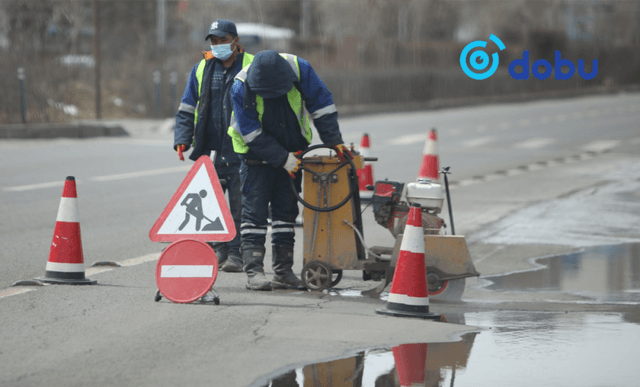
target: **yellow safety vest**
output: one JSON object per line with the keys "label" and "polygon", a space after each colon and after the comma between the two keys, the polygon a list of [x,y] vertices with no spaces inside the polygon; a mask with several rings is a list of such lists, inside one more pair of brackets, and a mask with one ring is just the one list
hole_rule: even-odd
{"label": "yellow safety vest", "polygon": [[[198,83],[198,105],[199,103],[200,97],[202,89],[202,84],[205,66],[207,61],[206,56],[198,65],[196,72],[196,76]],[[251,64],[253,60],[254,56],[245,52],[243,52],[242,68],[244,68]],[[194,122],[194,126],[198,121],[198,106],[196,106],[195,113]]]}
{"label": "yellow safety vest", "polygon": [[[301,93],[296,87],[293,87],[287,94],[288,101],[299,122],[302,134],[309,144],[312,142],[312,132],[310,127],[309,120]],[[246,145],[246,140],[241,134],[238,127],[234,112],[232,113],[230,125],[228,132],[232,139],[234,150],[237,154],[246,154],[250,148]],[[279,55],[284,57],[296,73],[299,81],[300,79],[300,70],[297,56],[283,53]],[[258,117],[261,124],[264,111],[264,102],[262,97],[256,94],[256,109],[258,113]],[[241,70],[236,76],[235,79],[245,82],[250,64]],[[247,139],[251,140],[256,137],[255,132],[248,135]]]}

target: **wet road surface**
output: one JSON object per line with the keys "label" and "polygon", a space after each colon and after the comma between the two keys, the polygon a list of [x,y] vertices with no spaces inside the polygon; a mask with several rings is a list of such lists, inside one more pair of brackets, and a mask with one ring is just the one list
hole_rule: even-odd
{"label": "wet road surface", "polygon": [[[462,335],[460,341],[449,343],[412,343],[391,347],[362,349],[353,355],[311,364],[298,365],[278,374],[259,379],[251,386],[270,387],[314,387],[319,386],[388,387],[416,385],[429,387],[460,386],[492,387],[501,386],[559,386],[576,385],[588,387],[638,385],[637,353],[640,345],[640,256],[640,243],[585,248],[573,253],[532,259],[538,267],[533,270],[483,278],[484,289],[496,293],[498,299],[504,294],[526,301],[531,294],[544,297],[546,303],[607,305],[610,310],[597,313],[572,310],[503,310],[477,302],[466,302],[457,310],[445,307],[439,321],[478,326],[478,331]],[[362,297],[360,292],[348,289],[331,289],[327,294],[338,297]]]}
{"label": "wet road surface", "polygon": [[377,387],[414,386],[438,387],[563,386],[597,387],[602,386],[638,386],[637,354],[640,343],[640,314],[602,313],[492,311],[474,313],[448,314],[448,318],[465,320],[468,325],[478,326],[482,331],[464,334],[459,342],[447,343],[417,343],[384,348],[364,349],[349,357],[298,366],[279,375],[272,376],[267,381],[259,380],[251,386],[278,387],[309,387],[332,386]]}

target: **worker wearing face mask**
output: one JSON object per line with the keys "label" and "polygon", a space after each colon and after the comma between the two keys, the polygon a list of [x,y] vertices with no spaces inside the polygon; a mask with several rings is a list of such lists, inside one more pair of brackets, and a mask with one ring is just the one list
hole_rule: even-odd
{"label": "worker wearing face mask", "polygon": [[[214,163],[219,178],[227,181],[222,190],[229,191],[229,208],[237,230],[240,229],[242,202],[239,173],[240,161],[233,149],[231,138],[227,134],[233,107],[230,92],[235,77],[241,70],[252,62],[253,56],[242,51],[235,23],[225,19],[218,19],[212,23],[205,39],[210,42],[211,51],[203,51],[204,58],[193,67],[177,113],[173,148],[178,152],[180,160],[185,160],[182,153],[192,148],[189,158],[194,161],[203,155],[211,156],[211,150],[216,152]],[[240,248],[240,232],[229,242],[211,244],[216,252],[221,270],[229,272],[243,272],[243,263]]]}

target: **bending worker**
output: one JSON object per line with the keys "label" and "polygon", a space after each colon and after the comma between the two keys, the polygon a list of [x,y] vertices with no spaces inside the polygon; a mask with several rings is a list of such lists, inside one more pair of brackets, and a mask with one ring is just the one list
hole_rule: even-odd
{"label": "bending worker", "polygon": [[[239,170],[240,161],[233,149],[231,140],[227,134],[233,107],[230,92],[235,77],[240,70],[251,63],[253,56],[244,52],[240,45],[235,24],[229,20],[219,19],[212,23],[206,38],[211,43],[211,51],[203,52],[204,58],[193,68],[177,114],[174,141],[174,149],[178,151],[180,158],[184,160],[182,153],[194,145],[189,159],[196,160],[203,155],[210,156],[212,150],[216,152],[214,164],[219,178],[227,181],[223,191],[229,190],[230,210],[237,231],[239,230],[242,210]],[[232,241],[225,243],[210,243],[216,252],[221,270],[229,272],[243,272],[242,256],[240,252],[240,233]]]}
{"label": "bending worker", "polygon": [[[324,144],[338,146],[340,154],[345,150],[337,119],[337,111],[330,92],[308,62],[291,54],[279,54],[274,50],[258,52],[252,64],[237,75],[232,90],[234,113],[229,131],[235,149],[242,161],[240,172],[242,184],[243,206],[241,230],[241,241],[244,269],[248,276],[247,288],[254,290],[270,290],[274,288],[293,288],[304,289],[302,282],[292,271],[295,234],[294,230],[295,220],[299,212],[296,197],[290,186],[290,175],[296,178],[298,188],[301,183],[301,173],[297,172],[299,161],[294,154],[307,148],[313,138],[305,108],[310,113],[321,140]],[[272,265],[275,275],[271,282],[266,279],[263,267],[269,205],[271,205],[272,233]]]}

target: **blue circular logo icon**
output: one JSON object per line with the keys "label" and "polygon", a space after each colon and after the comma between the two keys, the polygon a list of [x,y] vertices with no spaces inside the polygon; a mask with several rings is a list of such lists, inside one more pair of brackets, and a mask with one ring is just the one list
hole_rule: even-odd
{"label": "blue circular logo icon", "polygon": [[[499,61],[499,57],[497,52],[492,54],[490,59],[488,54],[481,50],[477,50],[470,54],[471,50],[480,47],[485,48],[488,43],[484,41],[474,41],[465,46],[460,56],[460,64],[462,69],[466,75],[473,79],[482,80],[487,78],[494,74],[498,67]],[[492,34],[489,39],[495,43],[499,47],[500,51],[504,50],[505,46],[499,38]],[[470,69],[467,63],[467,56],[471,66],[475,72]],[[481,72],[486,69],[486,71]]]}

